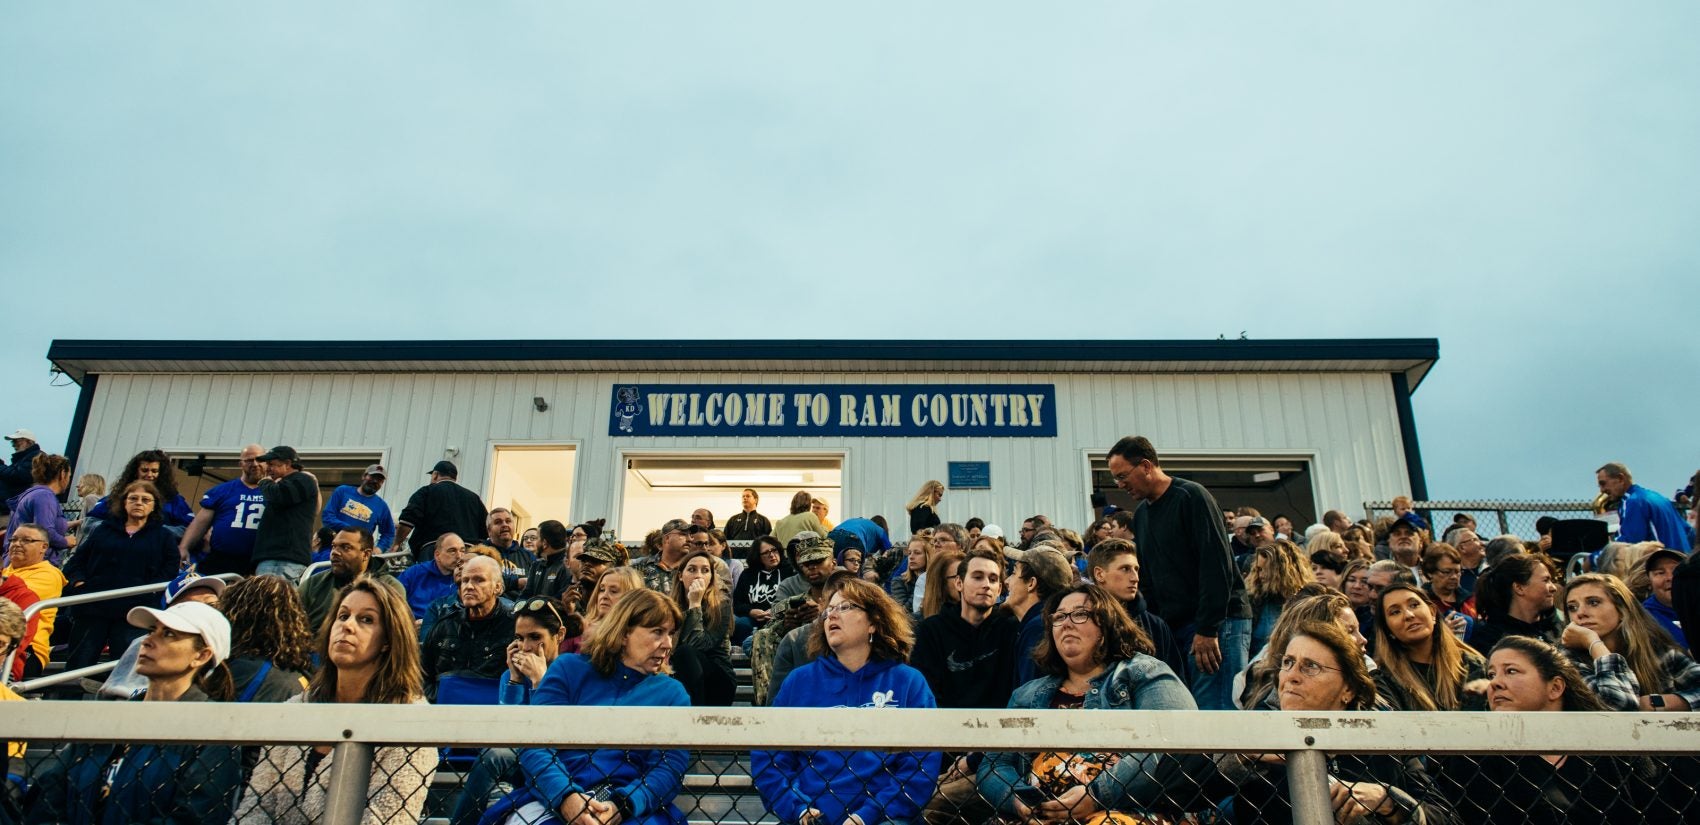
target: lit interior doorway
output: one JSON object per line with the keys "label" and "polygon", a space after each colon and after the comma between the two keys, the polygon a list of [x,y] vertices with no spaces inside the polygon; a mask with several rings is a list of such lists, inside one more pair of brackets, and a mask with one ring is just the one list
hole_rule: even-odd
{"label": "lit interior doorway", "polygon": [[546,520],[556,520],[568,525],[572,524],[570,510],[577,449],[570,445],[499,445],[494,448],[493,469],[487,507],[505,507],[515,514],[518,530],[522,532]]}
{"label": "lit interior doorway", "polygon": [[[1309,457],[1245,456],[1165,456],[1162,468],[1168,473],[1199,483],[1211,492],[1220,507],[1226,510],[1246,506],[1252,507],[1268,518],[1285,514],[1301,530],[1318,521]],[[1093,454],[1090,459],[1094,510],[1106,503],[1125,508],[1134,506],[1132,498],[1116,487],[1108,468],[1106,454]]]}
{"label": "lit interior doorway", "polygon": [[646,534],[674,518],[687,518],[696,508],[708,508],[719,527],[741,510],[741,493],[744,488],[753,488],[759,494],[758,512],[774,522],[788,513],[790,500],[800,490],[828,503],[828,520],[836,523],[845,518],[842,502],[843,456],[766,456],[758,455],[628,456],[620,517],[619,538],[629,542],[641,542]]}

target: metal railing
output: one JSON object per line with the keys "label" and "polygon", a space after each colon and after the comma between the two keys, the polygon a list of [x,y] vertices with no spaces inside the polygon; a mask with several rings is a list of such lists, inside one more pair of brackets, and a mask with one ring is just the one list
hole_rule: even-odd
{"label": "metal railing", "polygon": [[[1463,513],[1476,520],[1479,534],[1486,540],[1499,535],[1512,534],[1528,540],[1536,539],[1535,523],[1540,516],[1548,515],[1561,519],[1593,517],[1592,502],[1578,501],[1455,500],[1451,501],[1414,501],[1411,507],[1429,522],[1436,540],[1440,539],[1450,525],[1455,514]],[[1391,501],[1367,501],[1362,504],[1369,520],[1393,514]]]}
{"label": "metal railing", "polygon": [[[135,586],[53,598],[36,602],[23,611],[25,625],[44,610],[79,605],[162,592],[172,582],[163,581]],[[90,677],[111,671],[116,665],[116,660],[81,668],[18,683],[15,690],[23,693],[82,678]],[[5,661],[4,673],[0,675],[0,684],[9,685],[15,657],[26,654],[29,647],[20,643]],[[239,573],[225,573],[208,577],[234,582],[243,578]]]}
{"label": "metal railing", "polygon": [[[297,582],[298,586],[304,583],[313,575],[321,570],[327,569],[330,565],[330,560],[310,563],[304,570]],[[397,558],[411,558],[411,552],[404,550],[385,553],[375,554],[374,558],[387,560]]]}
{"label": "metal railing", "polygon": [[1333,823],[1331,760],[1350,755],[1438,756],[1484,754],[1495,756],[1554,754],[1639,758],[1651,754],[1700,754],[1700,728],[1684,714],[1568,713],[1526,713],[1091,711],[1076,710],[998,711],[842,709],[363,705],[356,711],[333,704],[249,705],[229,703],[153,703],[144,709],[132,703],[77,704],[77,713],[47,712],[37,703],[0,703],[0,738],[43,743],[107,743],[120,730],[127,744],[331,746],[334,763],[326,803],[326,823],[358,823],[365,811],[375,747],[492,747],[570,749],[674,749],[706,752],[789,751],[1061,752],[1081,753],[1242,754],[1281,758],[1294,822]]}

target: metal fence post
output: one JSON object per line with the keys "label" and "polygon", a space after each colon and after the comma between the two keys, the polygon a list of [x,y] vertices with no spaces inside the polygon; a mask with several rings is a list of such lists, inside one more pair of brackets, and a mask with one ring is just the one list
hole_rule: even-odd
{"label": "metal fence post", "polygon": [[327,791],[327,801],[324,822],[333,825],[359,825],[366,810],[373,757],[373,745],[364,742],[344,741],[333,746],[332,762]]}
{"label": "metal fence post", "polygon": [[1327,757],[1321,750],[1307,750],[1289,751],[1286,755],[1286,766],[1293,823],[1305,825],[1329,825],[1334,822],[1334,817],[1328,784]]}

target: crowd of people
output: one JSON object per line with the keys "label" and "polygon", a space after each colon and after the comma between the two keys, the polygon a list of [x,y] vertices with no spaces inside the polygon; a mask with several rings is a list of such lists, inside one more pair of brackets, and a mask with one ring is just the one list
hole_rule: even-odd
{"label": "crowd of people", "polygon": [[[25,461],[30,483],[10,497],[0,609],[0,644],[18,679],[40,673],[62,639],[69,668],[118,659],[100,694],[129,701],[726,707],[738,696],[734,649],[748,655],[755,704],[797,708],[1147,710],[1683,712],[1700,707],[1700,672],[1681,629],[1700,609],[1700,572],[1689,557],[1692,523],[1615,463],[1598,470],[1599,488],[1620,500],[1620,537],[1568,581],[1543,540],[1481,536],[1466,515],[1439,532],[1403,498],[1388,518],[1357,523],[1335,510],[1304,530],[1286,516],[1223,508],[1203,485],[1169,474],[1148,439],[1124,437],[1109,450],[1109,473],[1138,506],[1107,510],[1078,533],[1041,514],[1022,519],[1014,537],[979,518],[945,522],[944,485],[928,480],[907,503],[898,532],[880,515],[830,521],[822,499],[799,490],[778,519],[762,515],[757,491],[742,491],[742,510],[721,524],[706,508],[666,522],[630,548],[605,536],[603,522],[543,521],[525,531],[508,508],[487,508],[444,460],[394,520],[377,495],[388,473],[378,464],[322,502],[317,483],[290,447],[243,449],[241,477],[208,490],[193,512],[174,487],[170,457],[153,449],[131,459],[105,497],[94,493],[71,522],[60,515],[72,468],[18,433],[2,483]],[[783,823],[1166,821],[1204,815],[1250,823],[1292,819],[1280,759],[1143,752],[936,753],[823,750],[750,753],[752,783],[769,811]],[[1341,821],[1680,821],[1695,814],[1696,761],[1556,755],[1521,758],[1335,756],[1331,800]],[[327,747],[71,745],[31,778],[19,821],[315,822],[324,814],[333,756]],[[378,747],[370,779],[369,821],[417,820],[439,760],[455,761],[465,777],[452,822],[676,823],[687,754],[668,750]],[[93,602],[23,621],[21,609],[41,599],[163,582],[166,592]]]}

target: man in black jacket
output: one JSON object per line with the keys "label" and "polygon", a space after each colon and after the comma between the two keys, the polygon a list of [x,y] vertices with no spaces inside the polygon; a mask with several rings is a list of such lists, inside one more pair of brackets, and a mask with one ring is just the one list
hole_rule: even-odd
{"label": "man in black jacket", "polygon": [[755,511],[760,497],[754,489],[745,488],[741,495],[742,511],[728,519],[723,532],[729,541],[744,540],[753,540],[758,537],[771,534],[772,529],[771,524],[767,518]]}
{"label": "man in black jacket", "polygon": [[1140,502],[1134,513],[1134,533],[1139,540],[1146,579],[1145,595],[1153,611],[1170,625],[1189,657],[1188,683],[1200,709],[1235,710],[1232,679],[1248,662],[1252,616],[1243,581],[1235,566],[1220,506],[1202,485],[1164,473],[1156,449],[1144,437],[1130,436],[1119,440],[1109,451],[1108,467],[1117,486]]}
{"label": "man in black jacket", "polygon": [[459,609],[435,622],[421,647],[421,660],[427,697],[436,702],[439,676],[458,673],[478,678],[497,678],[506,666],[506,649],[513,636],[515,620],[511,607],[499,598],[502,591],[502,573],[499,563],[487,556],[474,555],[467,558],[456,573]]}
{"label": "man in black jacket", "polygon": [[478,495],[458,484],[458,469],[453,462],[443,460],[436,463],[430,473],[430,482],[414,492],[398,518],[398,528],[392,547],[398,548],[412,536],[419,540],[409,544],[416,563],[429,559],[424,547],[446,533],[453,532],[469,543],[478,543],[487,539],[487,510]]}
{"label": "man in black jacket", "polygon": [[569,534],[564,524],[556,520],[547,520],[538,525],[537,557],[526,569],[522,598],[527,599],[540,595],[558,599],[574,581],[574,572],[568,567],[568,552]]}
{"label": "man in black jacket", "polygon": [[260,482],[259,489],[264,498],[266,508],[256,531],[252,558],[257,575],[279,575],[292,584],[297,583],[311,560],[314,523],[321,503],[316,477],[302,470],[297,452],[289,446],[277,446],[258,457],[268,477]]}

